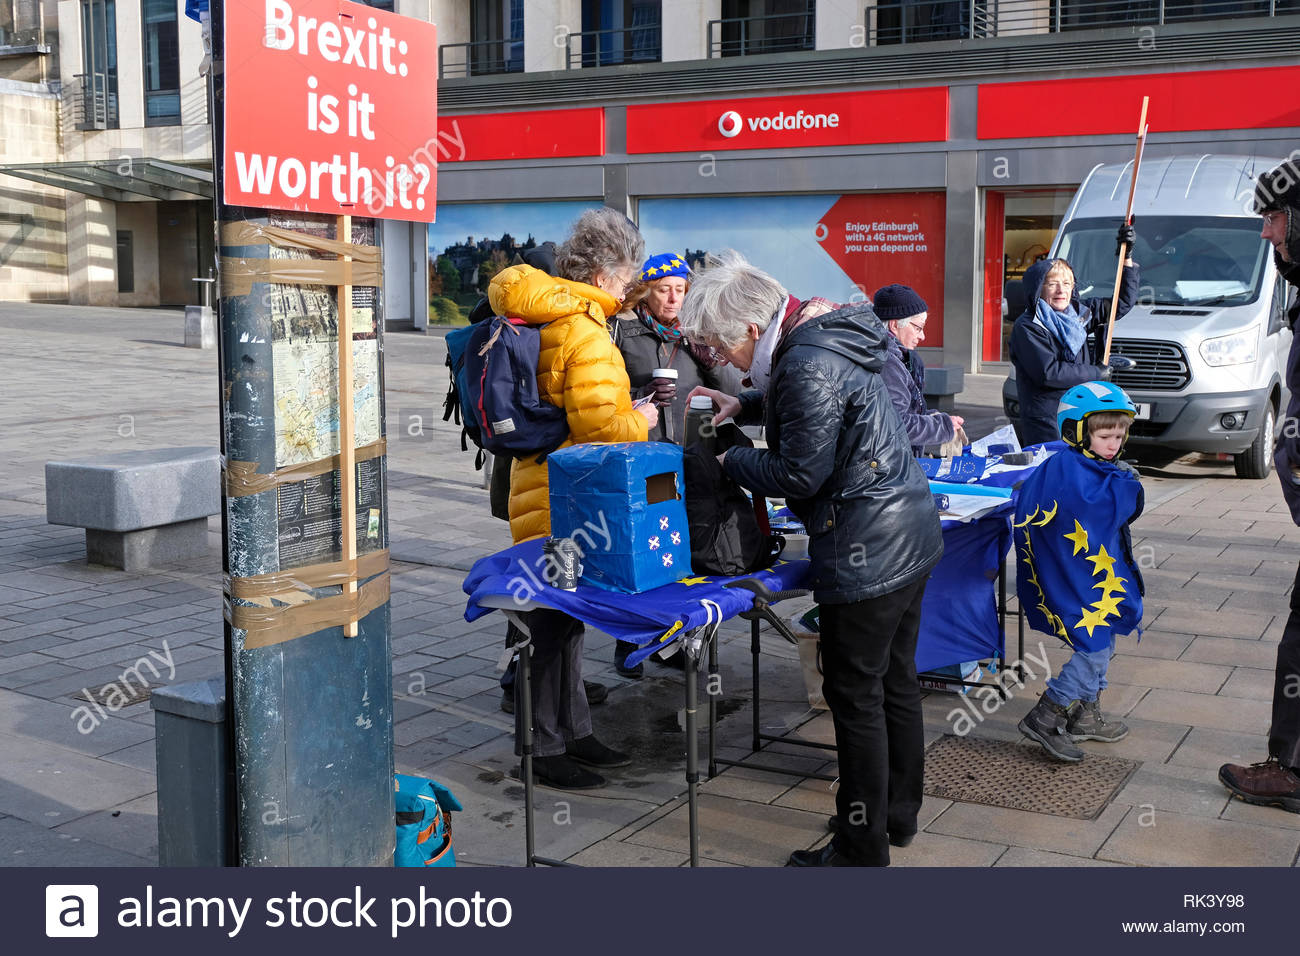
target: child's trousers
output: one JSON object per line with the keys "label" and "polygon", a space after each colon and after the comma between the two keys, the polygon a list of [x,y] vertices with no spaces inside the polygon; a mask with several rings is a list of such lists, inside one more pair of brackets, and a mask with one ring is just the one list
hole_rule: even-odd
{"label": "child's trousers", "polygon": [[1108,646],[1096,651],[1076,650],[1062,668],[1058,674],[1047,682],[1047,695],[1057,704],[1068,707],[1074,700],[1089,701],[1096,700],[1101,690],[1107,686],[1106,674],[1114,649],[1114,636]]}

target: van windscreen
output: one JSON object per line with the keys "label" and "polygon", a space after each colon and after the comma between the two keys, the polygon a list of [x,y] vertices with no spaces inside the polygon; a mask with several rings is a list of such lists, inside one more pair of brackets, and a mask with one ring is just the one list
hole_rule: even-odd
{"label": "van windscreen", "polygon": [[[1260,235],[1260,220],[1252,218],[1189,216],[1135,217],[1136,245],[1131,254],[1141,270],[1142,302],[1175,305],[1240,305],[1255,301],[1260,293],[1270,248]],[[1074,269],[1080,298],[1112,296],[1116,265],[1115,246],[1117,223],[1114,219],[1074,219],[1064,226],[1057,255],[1068,260]]]}

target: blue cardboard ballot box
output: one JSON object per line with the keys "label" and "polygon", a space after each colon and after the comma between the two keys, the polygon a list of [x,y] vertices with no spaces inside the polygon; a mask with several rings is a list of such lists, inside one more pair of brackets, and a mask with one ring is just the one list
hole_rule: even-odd
{"label": "blue cardboard ballot box", "polygon": [[613,591],[639,593],[691,576],[688,523],[684,499],[685,482],[681,447],[665,442],[635,442],[631,443],[589,443],[560,449],[548,455],[551,536],[572,538],[582,552],[582,582]]}

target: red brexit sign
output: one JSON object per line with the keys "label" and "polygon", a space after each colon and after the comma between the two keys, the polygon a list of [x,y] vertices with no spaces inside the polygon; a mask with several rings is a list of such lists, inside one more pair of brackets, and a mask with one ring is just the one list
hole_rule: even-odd
{"label": "red brexit sign", "polygon": [[223,197],[226,204],[429,222],[434,220],[438,148],[436,98],[436,28],[432,24],[344,0],[227,0],[225,7],[225,134]]}
{"label": "red brexit sign", "polygon": [[819,221],[816,234],[824,250],[868,297],[885,285],[897,283],[910,286],[927,302],[928,312],[924,345],[930,347],[943,345],[944,254],[945,246],[945,195],[941,192],[856,194],[841,197]]}

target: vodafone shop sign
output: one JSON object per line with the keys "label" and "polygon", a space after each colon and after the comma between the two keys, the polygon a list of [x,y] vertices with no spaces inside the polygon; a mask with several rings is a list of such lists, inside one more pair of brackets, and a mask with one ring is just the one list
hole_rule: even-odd
{"label": "vodafone shop sign", "polygon": [[919,89],[859,92],[628,106],[627,111],[627,148],[629,154],[830,146],[884,143],[946,141],[948,133],[948,91],[945,86]]}
{"label": "vodafone shop sign", "polygon": [[225,124],[223,200],[232,205],[433,222],[439,147],[436,101],[437,32],[433,24],[344,0],[225,0]]}

